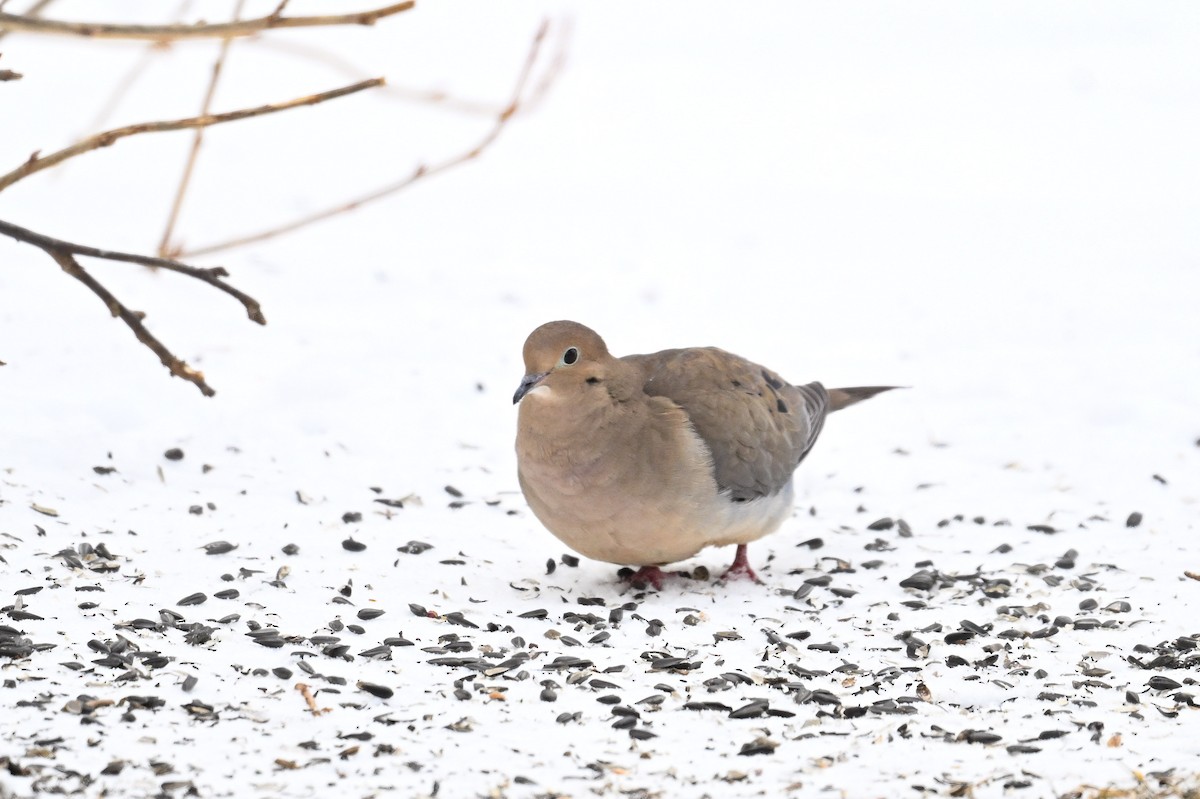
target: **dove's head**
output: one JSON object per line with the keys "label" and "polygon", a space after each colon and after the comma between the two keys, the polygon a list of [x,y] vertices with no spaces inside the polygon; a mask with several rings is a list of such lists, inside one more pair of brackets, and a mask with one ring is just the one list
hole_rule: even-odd
{"label": "dove's head", "polygon": [[566,396],[603,382],[616,360],[610,355],[604,342],[599,335],[587,327],[573,321],[554,321],[542,325],[533,331],[525,342],[523,353],[526,372],[513,398],[514,404],[527,395],[540,394]]}

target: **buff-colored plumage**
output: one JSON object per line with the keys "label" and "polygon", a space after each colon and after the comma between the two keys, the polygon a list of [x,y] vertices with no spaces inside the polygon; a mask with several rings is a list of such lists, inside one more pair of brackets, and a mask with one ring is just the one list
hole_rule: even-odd
{"label": "buff-colored plumage", "polygon": [[516,447],[520,485],[535,515],[558,538],[584,556],[613,563],[652,567],[685,559],[707,546],[740,545],[735,569],[753,574],[745,560],[745,545],[777,529],[792,512],[792,474],[817,440],[827,414],[882,391],[887,387],[826,390],[819,382],[793,386],[771,371],[718,348],[679,349],[615,359],[595,331],[572,321],[543,324],[528,337],[524,349],[526,375],[513,401],[520,402]]}

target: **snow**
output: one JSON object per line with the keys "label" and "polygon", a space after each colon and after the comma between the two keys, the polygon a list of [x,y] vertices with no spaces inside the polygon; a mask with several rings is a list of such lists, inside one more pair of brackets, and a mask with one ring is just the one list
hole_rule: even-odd
{"label": "snow", "polygon": [[[571,32],[566,65],[549,94],[477,161],[356,213],[259,245],[195,261],[227,266],[233,283],[261,301],[270,324],[256,327],[232,300],[184,278],[121,264],[87,262],[177,353],[205,371],[214,399],[173,378],[85,291],[29,245],[0,243],[0,419],[0,623],[51,649],[0,661],[0,795],[249,795],[638,796],[918,795],[1051,796],[1195,779],[1195,654],[1200,595],[1196,510],[1200,491],[1200,252],[1197,248],[1200,12],[1191,4],[948,4],[436,3],[370,28],[287,32],[275,38],[341,53],[362,75],[264,43],[235,43],[215,105],[221,110],[283,99],[374,75],[502,106],[542,15]],[[610,564],[562,562],[565,549],[532,518],[517,488],[512,442],[524,335],[549,318],[574,318],[600,331],[615,354],[712,343],[764,363],[794,381],[911,386],[835,415],[797,478],[796,516],[749,552],[765,586],[684,578],[644,595],[621,584]],[[378,94],[210,130],[181,226],[185,245],[198,246],[319,208],[471,147],[491,122]],[[132,138],[21,182],[0,195],[0,217],[47,234],[117,250],[153,251],[189,140],[175,133]],[[81,135],[144,46],[11,35],[0,41],[1,63],[26,77],[3,85],[1,156],[11,166]],[[196,113],[216,44],[177,45],[153,63],[104,126]],[[104,543],[118,571],[75,566],[61,551]],[[493,675],[429,661],[452,656],[501,664],[520,652],[530,660]],[[116,668],[96,662],[120,635],[143,654]],[[733,552],[708,550],[681,567],[720,574]],[[247,636],[251,623],[280,630],[284,645],[264,648]],[[765,716],[683,708],[713,701],[734,711],[761,698]],[[162,610],[213,630],[195,645]],[[93,3],[53,4],[54,17],[94,18]],[[361,656],[392,636],[411,641],[382,660]],[[945,641],[966,620],[987,630],[958,645]],[[899,586],[921,569],[936,573],[929,591]],[[328,713],[312,714],[295,683],[307,683]],[[129,4],[129,19],[167,13],[151,3]],[[913,533],[867,527],[880,518],[903,519]],[[593,666],[546,670],[560,656],[590,659]],[[71,713],[80,695],[119,703]],[[414,539],[433,545],[419,555],[396,551]],[[967,742],[967,730],[999,735],[998,742]],[[359,681],[392,689],[390,699],[357,688]],[[334,635],[348,659],[311,638]],[[611,724],[632,717],[643,741]],[[654,670],[666,656],[697,667]],[[216,540],[238,548],[207,556]]]}

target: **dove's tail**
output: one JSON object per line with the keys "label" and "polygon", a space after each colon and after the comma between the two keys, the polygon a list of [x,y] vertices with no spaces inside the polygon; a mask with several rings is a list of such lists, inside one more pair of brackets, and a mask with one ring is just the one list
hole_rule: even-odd
{"label": "dove's tail", "polygon": [[837,388],[828,390],[830,400],[829,407],[830,412],[836,411],[870,398],[880,393],[902,387],[894,386],[873,386],[869,387],[859,387]]}

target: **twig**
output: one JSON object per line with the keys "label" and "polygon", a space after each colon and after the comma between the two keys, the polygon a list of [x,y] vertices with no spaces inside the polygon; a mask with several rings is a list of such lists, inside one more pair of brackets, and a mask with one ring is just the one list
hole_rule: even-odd
{"label": "twig", "polygon": [[[376,94],[406,101],[431,104],[452,111],[474,116],[494,117],[502,110],[497,103],[481,102],[459,97],[437,89],[422,89],[400,86],[390,81]],[[282,39],[261,38],[253,41],[253,46],[307,59],[321,63],[349,79],[362,79],[367,73],[345,58],[338,54],[307,43]]]}
{"label": "twig", "polygon": [[205,381],[203,373],[191,368],[187,363],[173,355],[161,342],[148,331],[142,323],[142,315],[127,308],[121,303],[101,284],[87,272],[82,267],[70,253],[55,249],[46,251],[60,266],[64,271],[84,284],[104,302],[113,316],[121,319],[134,333],[141,342],[155,353],[172,374],[196,385],[204,396],[213,396],[216,392]]}
{"label": "twig", "polygon": [[209,24],[142,25],[72,22],[36,18],[31,16],[0,12],[0,26],[10,31],[79,36],[94,38],[148,40],[156,41],[163,40],[242,37],[273,29],[344,25],[374,25],[378,20],[412,9],[415,4],[414,0],[406,1],[370,10],[337,15],[285,17],[275,12],[266,16],[253,19]]}
{"label": "twig", "polygon": [[569,17],[563,17],[558,24],[556,32],[556,46],[547,66],[542,72],[539,80],[522,102],[522,110],[528,111],[539,106],[549,92],[555,80],[565,67],[569,50],[569,46],[573,30],[573,20]]}
{"label": "twig", "polygon": [[255,299],[221,280],[229,274],[223,267],[199,268],[173,260],[100,249],[49,237],[10,223],[0,220],[0,233],[43,250],[55,260],[65,272],[84,284],[104,302],[113,316],[121,319],[142,343],[155,353],[172,374],[196,385],[205,396],[213,396],[216,392],[205,382],[204,375],[170,352],[143,324],[143,314],[126,307],[104,286],[82,267],[76,259],[76,255],[155,266],[200,280],[238,299],[246,310],[250,319],[260,324],[266,324],[260,305]]}
{"label": "twig", "polygon": [[[29,17],[37,17],[46,7],[50,5],[53,0],[39,0],[24,12],[24,16]],[[5,29],[0,29],[0,40],[10,31]],[[0,12],[3,12],[3,7],[8,1],[4,0],[0,4]]]}
{"label": "twig", "polygon": [[[169,41],[150,42],[144,47],[139,58],[124,74],[117,82],[99,111],[85,129],[90,131],[100,128],[107,123],[114,110],[144,72],[155,57],[169,50],[171,45]],[[175,14],[175,18],[182,18],[190,9],[193,0],[182,0]]]}
{"label": "twig", "polygon": [[0,69],[0,82],[4,81],[8,81],[21,79],[24,76],[20,73],[5,69]]}
{"label": "twig", "polygon": [[0,219],[0,233],[20,241],[34,245],[44,250],[57,249],[73,254],[114,261],[134,263],[180,273],[207,283],[237,299],[243,304],[250,319],[260,324],[267,324],[257,301],[221,280],[230,275],[224,267],[194,267],[175,260],[102,249],[70,242],[46,236]]}
{"label": "twig", "polygon": [[98,112],[92,120],[84,129],[89,131],[97,129],[107,122],[119,104],[156,57],[169,49],[169,43],[158,42],[146,45],[138,59],[122,76],[116,83]]}
{"label": "twig", "polygon": [[[168,258],[171,254],[170,243],[203,141],[204,128],[195,128],[192,144],[169,214],[168,219],[158,249],[159,256]],[[211,75],[200,113],[201,117],[210,115],[212,102],[225,60],[233,40],[225,37],[221,42],[218,54],[211,71]],[[241,16],[245,0],[237,0],[233,15],[235,20]],[[275,12],[281,12],[282,4]]]}
{"label": "twig", "polygon": [[432,166],[421,165],[406,177],[347,202],[313,213],[276,227],[209,245],[183,250],[178,254],[182,257],[193,257],[222,251],[272,238],[356,209],[400,191],[421,180],[451,169],[475,159],[499,137],[511,119],[522,106],[522,99],[549,27],[549,21],[543,21],[535,36],[509,101],[497,115],[491,129],[468,150]]}
{"label": "twig", "polygon": [[111,145],[119,139],[137,134],[201,128],[290,109],[301,106],[312,105],[351,94],[383,84],[384,78],[376,78],[333,90],[303,97],[284,102],[219,114],[165,121],[141,123],[114,129],[93,135],[59,151],[43,156],[36,153],[18,168],[0,177],[0,191],[33,173],[43,170],[82,153]]}

